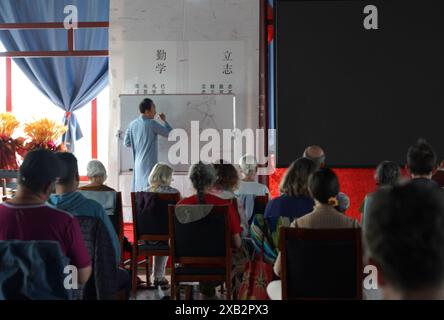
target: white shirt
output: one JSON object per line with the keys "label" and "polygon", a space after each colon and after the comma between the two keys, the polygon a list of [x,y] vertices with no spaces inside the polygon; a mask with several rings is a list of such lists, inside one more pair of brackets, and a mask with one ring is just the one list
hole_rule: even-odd
{"label": "white shirt", "polygon": [[261,184],[255,181],[240,181],[239,186],[237,191],[236,189],[236,194],[243,195],[248,195],[246,194],[253,195],[264,196],[270,193],[269,192],[268,187],[263,184]]}
{"label": "white shirt", "polygon": [[[236,194],[238,197],[238,206],[242,209],[238,210],[243,213],[244,218],[244,222],[249,230],[249,226],[248,222],[251,218],[253,214],[254,206],[254,202],[255,196],[264,196],[269,194],[269,190],[266,186],[255,181],[240,181],[239,184],[238,190],[236,190]],[[249,234],[247,231],[245,237]]]}

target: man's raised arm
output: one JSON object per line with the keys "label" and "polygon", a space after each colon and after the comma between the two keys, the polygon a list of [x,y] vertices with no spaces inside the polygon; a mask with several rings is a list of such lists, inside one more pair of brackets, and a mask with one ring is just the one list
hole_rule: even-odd
{"label": "man's raised arm", "polygon": [[164,125],[163,125],[157,122],[154,122],[153,128],[155,133],[164,137],[168,137],[169,133],[173,130],[172,128],[166,120],[166,118],[165,114],[161,113],[159,116],[161,120],[166,124]]}

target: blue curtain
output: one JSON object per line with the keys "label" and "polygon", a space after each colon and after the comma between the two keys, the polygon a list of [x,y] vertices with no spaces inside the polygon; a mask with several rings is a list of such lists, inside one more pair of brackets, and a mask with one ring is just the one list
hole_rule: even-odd
{"label": "blue curtain", "polygon": [[[68,132],[63,136],[63,141],[69,150],[74,152],[75,141],[82,137],[82,133],[74,112],[82,107],[98,95],[108,82],[108,57],[52,57],[50,58],[15,58],[14,60],[35,86],[57,106],[65,111],[64,123],[68,126]],[[0,23],[63,22],[65,18],[64,9],[66,5],[75,5],[78,9],[78,15],[79,21],[109,21],[109,0],[0,0]],[[44,29],[42,30],[10,30],[0,31],[0,39],[7,51],[44,51],[67,50],[67,29]],[[75,34],[75,50],[108,50],[108,29],[76,29]],[[39,108],[30,101],[29,108]]]}

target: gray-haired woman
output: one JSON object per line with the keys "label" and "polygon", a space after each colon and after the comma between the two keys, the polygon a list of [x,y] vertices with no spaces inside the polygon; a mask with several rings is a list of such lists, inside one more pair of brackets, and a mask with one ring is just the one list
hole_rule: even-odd
{"label": "gray-haired woman", "polygon": [[115,191],[114,189],[109,187],[104,184],[107,178],[107,172],[105,166],[100,161],[96,160],[90,160],[87,166],[87,175],[90,183],[87,185],[79,188],[80,190],[89,191]]}
{"label": "gray-haired woman", "polygon": [[240,248],[241,242],[240,234],[242,230],[240,222],[240,218],[237,212],[237,209],[231,200],[223,199],[209,193],[217,179],[217,175],[214,167],[210,164],[204,164],[200,162],[194,165],[190,168],[189,177],[196,192],[196,194],[181,200],[177,205],[191,205],[202,204],[225,205],[229,206],[228,214],[229,226],[232,237],[232,244],[234,248]]}
{"label": "gray-haired woman", "polygon": [[[224,205],[228,205],[228,217],[229,227],[232,238],[232,247],[236,252],[241,246],[241,239],[240,235],[242,231],[240,219],[236,206],[231,200],[220,198],[210,193],[213,186],[217,179],[217,174],[213,165],[200,162],[191,166],[189,173],[189,177],[196,193],[193,195],[180,201],[177,205],[196,205],[201,204]],[[201,292],[207,296],[214,296],[214,286],[206,284],[208,285],[201,285]]]}

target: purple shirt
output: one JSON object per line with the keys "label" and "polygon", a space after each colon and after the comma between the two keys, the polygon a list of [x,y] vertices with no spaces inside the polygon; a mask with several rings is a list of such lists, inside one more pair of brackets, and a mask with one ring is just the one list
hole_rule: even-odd
{"label": "purple shirt", "polygon": [[0,240],[13,240],[30,241],[37,240],[55,241],[59,242],[62,251],[70,260],[70,264],[75,266],[80,269],[91,265],[91,260],[84,242],[80,227],[76,219],[66,212],[56,209],[45,204],[37,205],[19,205],[8,203],[0,203]]}

